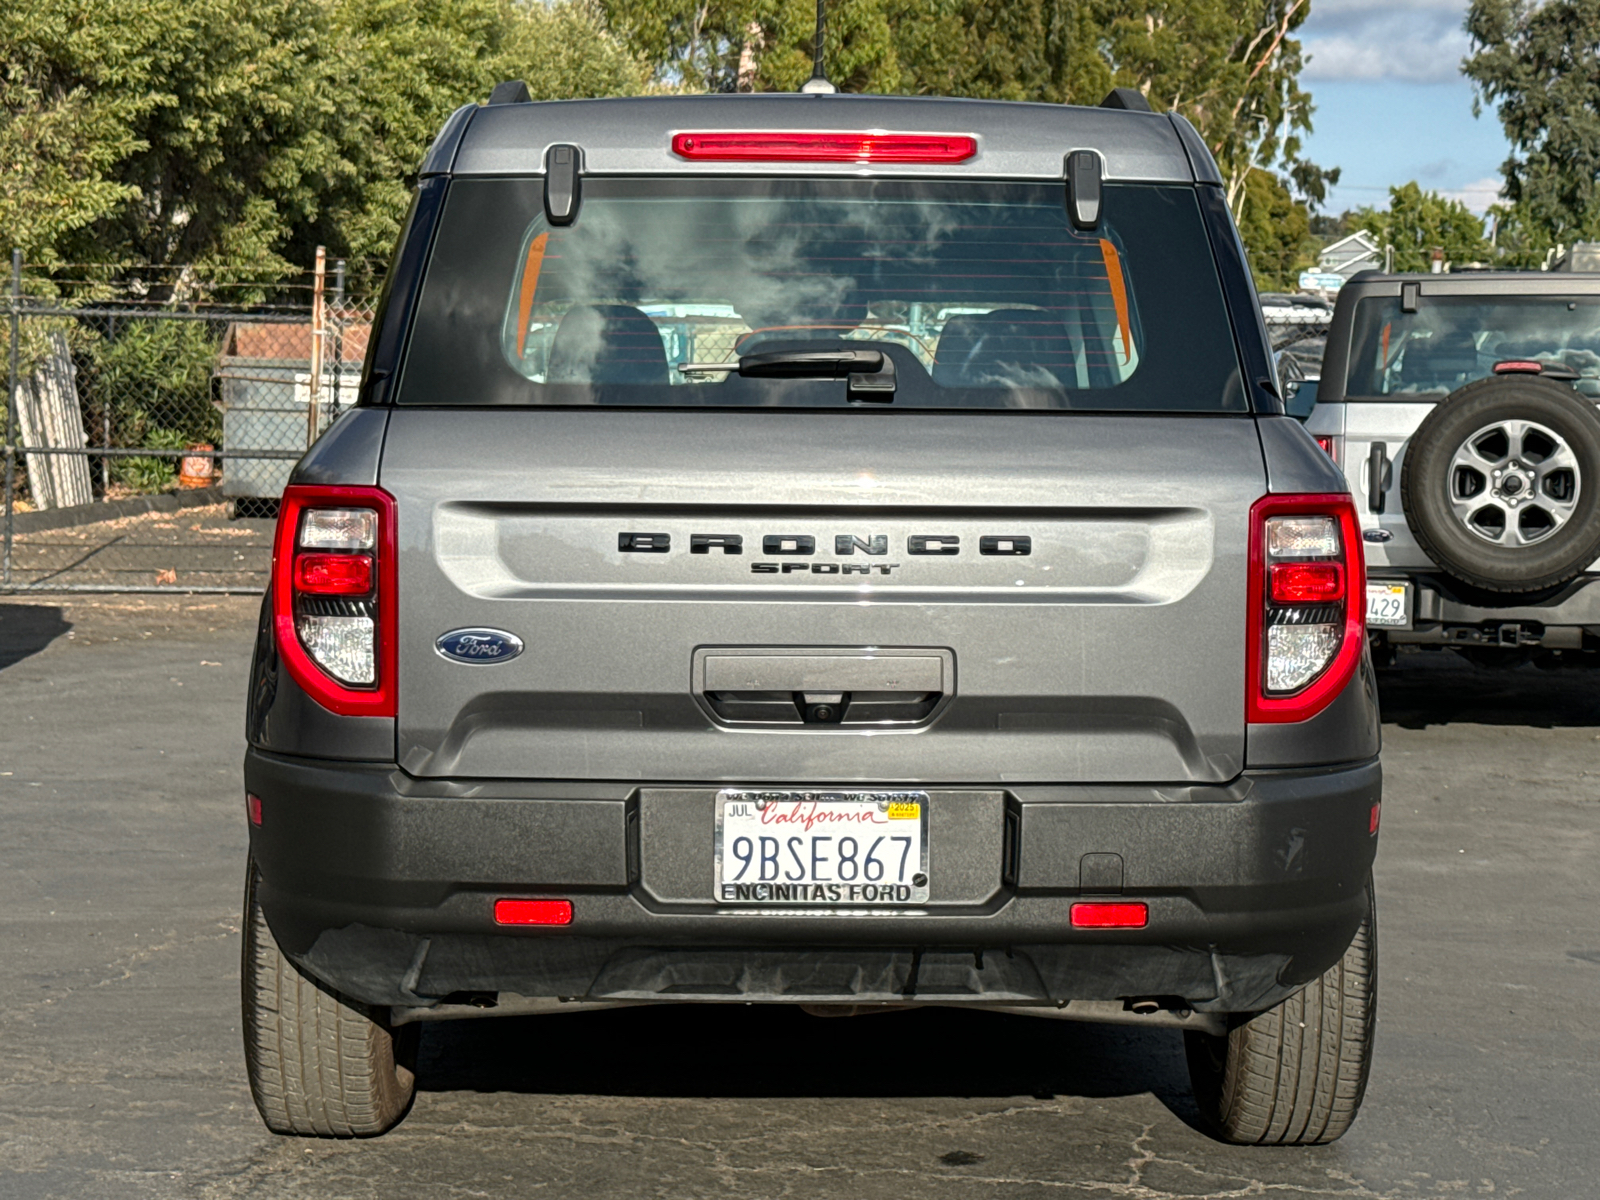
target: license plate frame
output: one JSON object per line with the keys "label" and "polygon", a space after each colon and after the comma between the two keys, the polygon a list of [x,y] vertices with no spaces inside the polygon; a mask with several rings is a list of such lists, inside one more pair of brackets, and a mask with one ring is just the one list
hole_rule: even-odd
{"label": "license plate frame", "polygon": [[[919,789],[795,789],[723,788],[716,794],[713,845],[713,898],[718,904],[766,910],[825,912],[897,911],[928,903],[930,895],[929,792]],[[814,837],[856,837],[856,878],[815,877]],[[862,864],[872,853],[872,844],[862,845],[863,829],[884,830],[874,838],[894,839],[909,834],[916,840],[902,852],[903,863],[888,862],[880,847],[876,858],[886,866],[881,880],[861,879]],[[752,843],[748,867],[733,852],[740,837],[769,827],[778,843],[777,878],[759,879],[764,848]],[[791,838],[800,838],[804,861],[792,849]],[[849,814],[850,820],[835,820],[833,813]],[[792,877],[797,860],[801,867],[799,880]],[[749,806],[746,813],[733,805]],[[865,814],[881,813],[881,820]]]}
{"label": "license plate frame", "polygon": [[[1410,630],[1413,624],[1413,587],[1411,581],[1391,580],[1369,580],[1366,585],[1366,623],[1369,628]],[[1397,597],[1399,601],[1399,614],[1393,613],[1393,602]],[[1381,608],[1375,608],[1375,604],[1381,604]]]}

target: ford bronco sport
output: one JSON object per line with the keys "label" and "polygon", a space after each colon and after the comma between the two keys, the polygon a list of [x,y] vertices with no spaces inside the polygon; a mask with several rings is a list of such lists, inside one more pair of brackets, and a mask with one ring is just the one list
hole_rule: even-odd
{"label": "ford bronco sport", "polygon": [[284,496],[250,692],[244,1034],[252,1095],[273,1131],[322,1137],[381,1134],[408,1110],[419,1023],[480,1014],[532,1014],[628,1003],[789,1003],[828,1013],[933,1005],[1182,1029],[1198,1101],[1224,1139],[1305,1144],[1337,1138],[1355,1118],[1370,1067],[1375,995],[1373,864],[1381,795],[1376,700],[1363,629],[1361,540],[1344,478],[1282,404],[1252,283],[1211,154],[1182,117],[1140,110],[836,95],[747,95],[471,105],[452,115],[426,158],[374,325],[359,401],[303,458]]}
{"label": "ford bronco sport", "polygon": [[1548,272],[1356,276],[1340,292],[1308,428],[1336,455],[1357,501],[1370,569],[1367,621],[1380,662],[1393,662],[1399,649],[1451,649],[1486,665],[1589,663],[1600,648],[1600,324],[1600,275]]}

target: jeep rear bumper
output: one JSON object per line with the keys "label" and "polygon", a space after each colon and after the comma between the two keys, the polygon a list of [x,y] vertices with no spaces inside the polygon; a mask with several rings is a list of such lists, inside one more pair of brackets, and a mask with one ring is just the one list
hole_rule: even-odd
{"label": "jeep rear bumper", "polygon": [[[594,1001],[751,1001],[1029,1005],[1150,998],[1204,1012],[1255,1011],[1277,1003],[1339,960],[1365,913],[1382,776],[1377,760],[1311,771],[1253,771],[1226,786],[931,788],[934,895],[918,912],[858,914],[752,912],[711,901],[711,816],[715,787],[419,781],[388,765],[298,759],[250,750],[245,767],[247,788],[262,799],[262,823],[250,830],[265,915],[282,948],[305,972],[365,1003],[415,1008],[494,993]],[[573,902],[573,922],[557,929],[496,926],[493,901],[507,897],[562,897]],[[1150,921],[1143,929],[1075,929],[1069,918],[1074,901],[1109,898],[1144,901]]]}

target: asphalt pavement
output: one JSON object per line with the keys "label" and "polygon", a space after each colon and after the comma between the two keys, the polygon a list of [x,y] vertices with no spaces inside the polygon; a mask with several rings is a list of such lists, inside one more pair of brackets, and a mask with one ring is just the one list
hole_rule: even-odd
{"label": "asphalt pavement", "polygon": [[1197,1129],[1177,1034],[936,1009],[825,1021],[785,1008],[666,1007],[424,1026],[416,1106],[393,1134],[363,1142],[307,1142],[268,1135],[249,1101],[238,1037],[239,910],[246,841],[241,785],[242,707],[256,602],[241,598],[102,597],[80,603],[36,597],[0,606],[0,1199],[191,1197],[711,1197],[884,1200],[996,1197],[1525,1197],[1576,1200],[1600,1192],[1600,673],[1487,672],[1444,660],[1384,680],[1386,795],[1378,869],[1381,983],[1376,1067],[1363,1115],[1347,1138],[1327,1148],[1243,1149],[1216,1144]]}

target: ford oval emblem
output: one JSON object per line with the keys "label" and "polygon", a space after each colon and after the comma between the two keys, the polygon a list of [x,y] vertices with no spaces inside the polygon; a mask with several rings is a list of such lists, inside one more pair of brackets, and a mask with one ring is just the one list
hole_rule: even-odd
{"label": "ford oval emblem", "polygon": [[436,641],[436,650],[442,656],[454,661],[476,664],[484,664],[508,661],[520,655],[524,648],[523,640],[508,632],[486,628],[463,628],[441,635]]}
{"label": "ford oval emblem", "polygon": [[1390,531],[1376,528],[1364,530],[1363,535],[1363,541],[1375,543],[1385,543],[1391,541],[1393,536]]}

